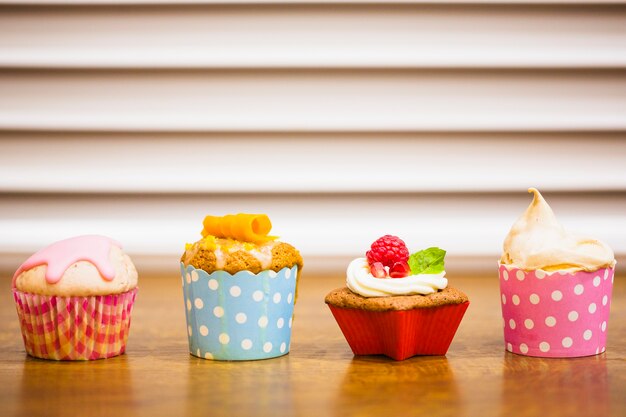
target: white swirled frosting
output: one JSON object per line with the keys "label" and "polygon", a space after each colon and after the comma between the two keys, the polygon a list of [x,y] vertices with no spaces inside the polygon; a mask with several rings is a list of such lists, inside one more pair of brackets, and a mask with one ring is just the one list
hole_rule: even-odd
{"label": "white swirled frosting", "polygon": [[357,258],[350,263],[347,269],[347,286],[353,292],[365,297],[380,297],[398,295],[412,295],[416,294],[425,295],[433,293],[446,288],[449,281],[445,277],[445,271],[438,274],[421,274],[409,276],[402,278],[376,278],[371,274],[369,265],[366,258]]}

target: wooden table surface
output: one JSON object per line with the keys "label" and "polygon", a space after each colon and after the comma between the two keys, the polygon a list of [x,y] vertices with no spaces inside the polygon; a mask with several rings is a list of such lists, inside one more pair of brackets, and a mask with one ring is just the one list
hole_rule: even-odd
{"label": "wooden table surface", "polygon": [[341,276],[310,276],[305,272],[301,280],[290,354],[281,358],[248,362],[219,362],[200,359],[188,354],[180,278],[174,274],[167,276],[142,276],[126,354],[117,358],[88,362],[53,362],[30,358],[24,353],[8,277],[1,276],[0,289],[4,300],[0,307],[0,347],[0,416],[106,415],[177,416],[196,415],[229,416],[268,415],[277,416],[394,416],[417,415],[440,416],[583,416],[626,416],[626,277],[616,277],[612,306],[607,353],[596,356],[572,359],[546,359],[518,356],[504,351],[497,276],[455,277],[451,281],[469,295],[471,304],[446,357],[418,357],[399,362],[380,357],[354,357],[323,300],[327,291],[344,283]]}

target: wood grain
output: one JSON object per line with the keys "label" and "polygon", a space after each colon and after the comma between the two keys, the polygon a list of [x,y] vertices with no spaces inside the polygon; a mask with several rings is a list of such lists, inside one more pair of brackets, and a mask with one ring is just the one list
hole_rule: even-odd
{"label": "wood grain", "polygon": [[244,416],[249,415],[296,416],[319,416],[420,415],[439,416],[626,415],[626,278],[615,279],[607,352],[598,356],[573,359],[548,359],[521,357],[504,351],[497,280],[495,276],[452,278],[452,282],[467,293],[472,303],[446,357],[418,357],[397,363],[382,357],[354,357],[323,301],[326,292],[342,284],[342,276],[309,276],[305,273],[302,278],[293,331],[292,353],[281,358],[261,361],[233,363],[206,361],[187,354],[186,330],[179,276],[143,276],[126,355],[106,360],[81,363],[48,362],[27,357],[24,352],[10,291],[10,279],[3,275],[0,286],[5,301],[0,306],[0,386],[0,416],[113,415],[135,416],[178,415]]}

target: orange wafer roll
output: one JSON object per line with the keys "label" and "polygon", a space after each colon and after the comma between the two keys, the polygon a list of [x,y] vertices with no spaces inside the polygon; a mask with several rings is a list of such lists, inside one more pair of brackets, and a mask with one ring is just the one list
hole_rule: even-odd
{"label": "orange wafer roll", "polygon": [[238,213],[240,214],[221,216],[206,216],[203,222],[204,227],[202,233],[203,237],[210,235],[222,238],[229,238],[241,241],[256,243],[262,243],[267,241],[276,239],[276,236],[268,236],[272,226],[269,217],[264,214],[252,214]]}

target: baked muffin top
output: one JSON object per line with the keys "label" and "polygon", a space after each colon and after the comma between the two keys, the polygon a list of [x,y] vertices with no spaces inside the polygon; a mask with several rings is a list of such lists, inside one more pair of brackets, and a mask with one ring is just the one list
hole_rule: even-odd
{"label": "baked muffin top", "polygon": [[181,262],[186,266],[192,266],[210,273],[220,270],[233,274],[245,270],[256,274],[264,270],[272,270],[277,272],[286,267],[290,268],[297,264],[299,274],[303,266],[303,261],[299,251],[290,244],[278,241],[276,237],[267,235],[271,228],[271,223],[266,215],[258,214],[238,214],[220,217],[212,216],[206,216],[203,223],[204,227],[202,232],[203,238],[191,244],[187,244],[185,251],[181,257]]}
{"label": "baked muffin top", "polygon": [[118,294],[129,291],[137,287],[138,275],[134,265],[129,256],[123,252],[119,243],[107,237],[94,235],[85,235],[71,238],[56,242],[30,256],[18,269],[13,278],[13,287],[18,291],[40,295],[63,296],[89,296]]}
{"label": "baked muffin top", "polygon": [[426,295],[406,295],[383,297],[364,297],[351,291],[349,288],[345,287],[333,290],[325,298],[325,302],[336,307],[344,308],[359,309],[370,311],[387,311],[410,310],[420,308],[432,308],[447,305],[461,304],[468,301],[468,297],[461,291],[448,285],[445,289]]}

